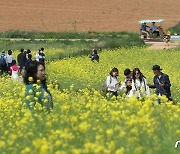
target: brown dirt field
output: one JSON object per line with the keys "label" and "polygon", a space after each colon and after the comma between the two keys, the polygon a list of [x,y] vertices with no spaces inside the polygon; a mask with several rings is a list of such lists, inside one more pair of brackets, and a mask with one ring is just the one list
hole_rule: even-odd
{"label": "brown dirt field", "polygon": [[33,30],[50,32],[63,31],[123,31],[138,32],[139,30],[138,20],[145,19],[165,19],[165,22],[163,24],[164,29],[174,25],[180,21],[180,1],[178,0],[116,0],[0,0],[0,31],[15,30],[19,29],[20,30],[32,31]]}

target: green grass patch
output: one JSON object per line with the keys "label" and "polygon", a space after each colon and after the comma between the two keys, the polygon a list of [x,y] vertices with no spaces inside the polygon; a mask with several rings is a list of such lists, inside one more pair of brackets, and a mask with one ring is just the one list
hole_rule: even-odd
{"label": "green grass patch", "polygon": [[[141,47],[145,45],[143,40],[140,39],[138,34],[125,32],[121,32],[101,33],[94,32],[84,33],[72,33],[68,32],[54,33],[26,32],[16,31],[12,31],[14,32],[9,32],[1,33],[0,36],[2,38],[10,38],[14,37],[21,38],[28,38],[31,36],[33,36],[31,40],[30,41],[20,40],[22,41],[12,40],[5,40],[1,39],[0,42],[1,49],[5,49],[6,50],[10,49],[14,51],[18,51],[22,48],[26,49],[24,50],[30,49],[34,52],[37,52],[39,48],[44,47],[46,51],[47,50],[52,50],[61,49],[61,52],[54,53],[52,54],[48,54],[47,60],[53,60],[79,56],[84,55],[89,55],[94,47],[96,49],[100,52],[105,49],[125,48],[129,48],[133,46],[136,46]],[[43,39],[49,38],[51,39],[46,40],[35,40],[35,38],[45,38]],[[97,39],[97,41],[93,40],[84,40],[87,39]],[[74,40],[76,41],[69,40],[71,39],[81,39],[79,40]],[[61,38],[65,40],[57,40]]]}
{"label": "green grass patch", "polygon": [[180,22],[178,23],[172,27],[168,28],[167,31],[170,31],[172,35],[173,34],[177,34],[180,35]]}

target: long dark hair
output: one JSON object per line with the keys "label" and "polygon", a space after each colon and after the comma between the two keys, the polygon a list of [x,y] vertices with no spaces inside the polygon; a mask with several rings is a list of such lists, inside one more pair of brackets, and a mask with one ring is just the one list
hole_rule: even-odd
{"label": "long dark hair", "polygon": [[[26,69],[25,76],[23,78],[25,84],[27,85],[31,83],[37,83],[37,79],[38,80],[36,76],[38,70],[38,66],[41,65],[43,65],[44,69],[45,68],[44,64],[40,62],[36,61],[31,61],[28,66],[27,71]],[[40,82],[45,85],[46,85],[46,78],[42,81]],[[31,81],[29,81],[29,77],[32,77],[33,80]]]}
{"label": "long dark hair", "polygon": [[142,82],[142,81],[144,77],[144,76],[140,70],[139,68],[134,68],[133,73],[133,78],[134,82],[136,78],[135,75],[137,70],[140,75],[139,80],[140,78],[140,82]]}
{"label": "long dark hair", "polygon": [[110,72],[109,74],[112,76],[113,76],[113,72],[118,72],[119,73],[118,69],[114,67]]}
{"label": "long dark hair", "polygon": [[127,78],[126,81],[126,95],[131,91],[132,87],[132,85],[130,86],[127,85],[127,82],[130,81],[131,81],[132,84],[132,79],[131,78]]}

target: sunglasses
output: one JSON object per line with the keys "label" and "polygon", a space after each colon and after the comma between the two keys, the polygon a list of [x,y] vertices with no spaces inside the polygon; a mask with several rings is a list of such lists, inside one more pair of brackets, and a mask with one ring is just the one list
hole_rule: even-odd
{"label": "sunglasses", "polygon": [[141,73],[135,73],[135,75],[139,75]]}

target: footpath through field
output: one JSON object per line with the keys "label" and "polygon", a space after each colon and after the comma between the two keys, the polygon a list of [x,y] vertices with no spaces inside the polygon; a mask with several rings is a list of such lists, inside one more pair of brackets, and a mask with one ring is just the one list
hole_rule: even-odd
{"label": "footpath through field", "polygon": [[[159,49],[157,50],[162,50],[167,49],[174,48],[180,45],[180,41],[174,42],[169,42],[169,45],[168,45],[164,42],[157,42],[149,41],[144,43],[149,46],[148,49],[156,50]],[[33,39],[17,38],[0,38],[0,40],[4,40],[17,41],[29,41],[33,40],[38,41],[57,41],[55,40],[64,41],[66,40],[71,41],[79,41],[83,40],[88,41],[92,41],[96,42],[100,39]]]}
{"label": "footpath through field", "polygon": [[180,42],[169,42],[169,45],[168,45],[164,42],[145,42],[146,45],[151,45],[147,48],[149,49],[158,50],[156,49],[161,50],[168,49],[178,47],[176,46],[180,45]]}
{"label": "footpath through field", "polygon": [[99,40],[100,39],[32,39],[18,38],[0,38],[0,40],[4,40],[17,41],[29,41],[33,40],[38,41],[52,41],[56,40],[63,41],[67,40],[72,41],[78,41],[82,40],[89,41],[94,41],[95,42]]}

